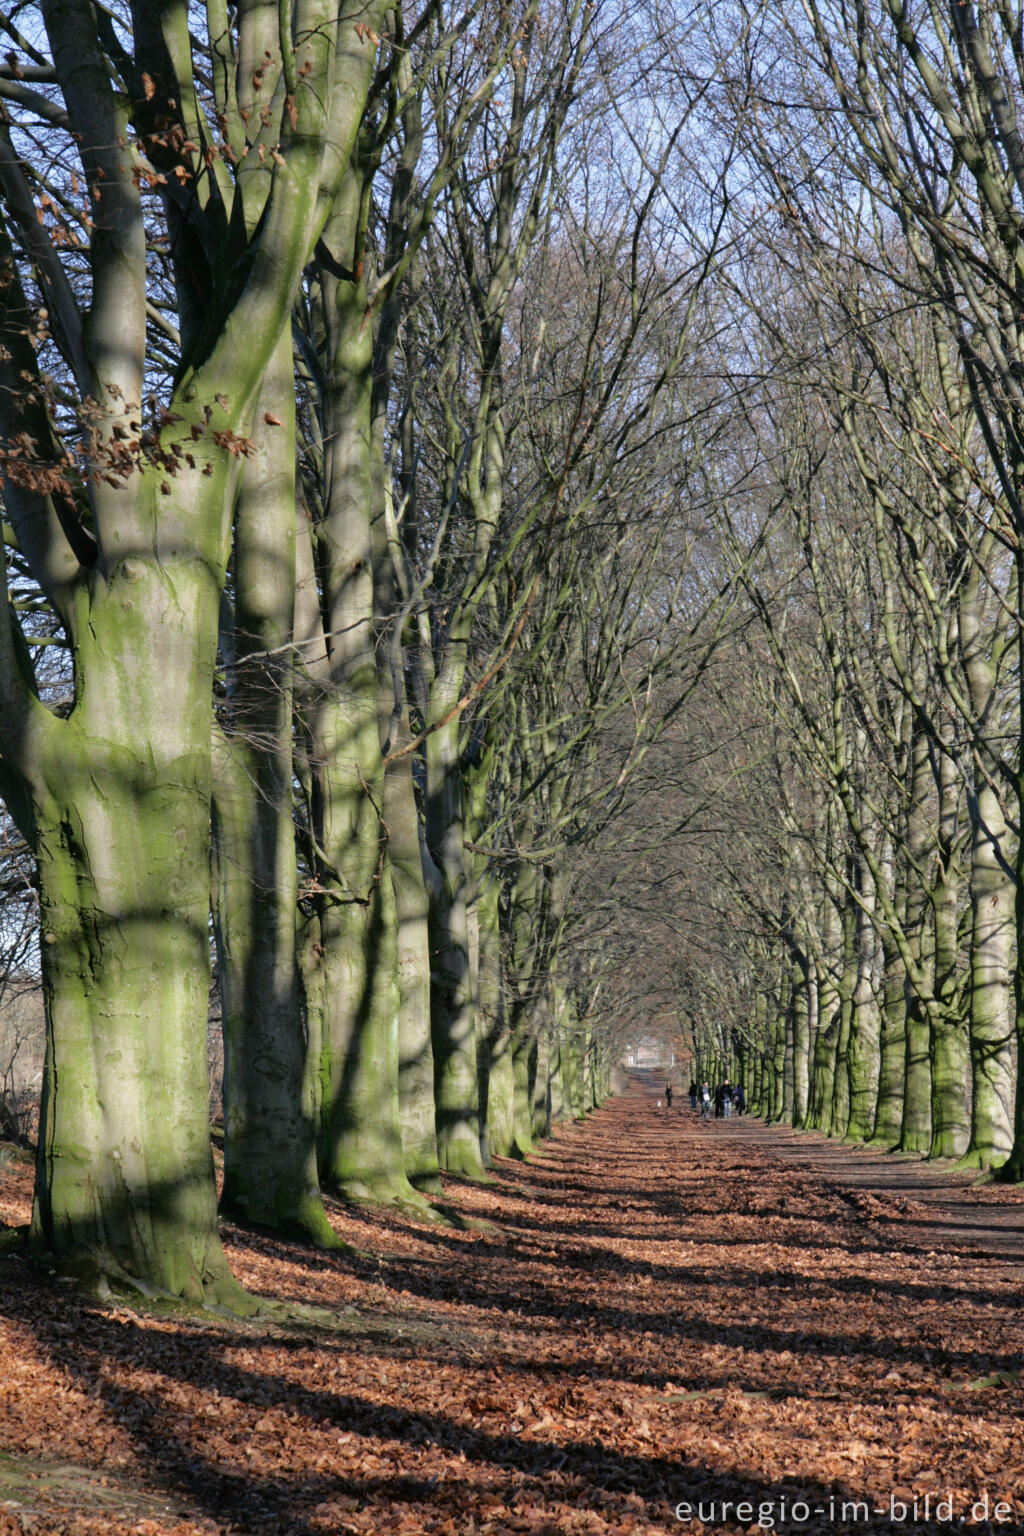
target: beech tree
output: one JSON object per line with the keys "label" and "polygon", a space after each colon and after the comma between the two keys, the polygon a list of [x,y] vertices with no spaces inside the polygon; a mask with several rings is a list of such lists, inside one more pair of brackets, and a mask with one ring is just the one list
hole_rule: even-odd
{"label": "beech tree", "polygon": [[[19,555],[60,620],[75,678],[73,707],[57,715],[39,695],[18,624],[2,626],[0,672],[4,795],[38,862],[48,1031],[33,1238],[59,1256],[84,1250],[105,1270],[189,1298],[244,1304],[219,1249],[207,1115],[206,1049],[212,705],[219,602],[228,561],[237,484],[251,443],[264,375],[288,326],[296,289],[347,166],[374,76],[386,8],[383,4],[248,6],[195,13],[156,3],[113,14],[84,3],[45,3],[23,12],[15,59],[3,82],[0,406],[4,505]],[[171,368],[147,349],[155,331],[172,347]],[[19,58],[34,72],[32,88],[19,79]]]}
{"label": "beech tree", "polygon": [[[1014,69],[1004,15],[975,10],[807,7],[801,16],[773,19],[723,46],[723,97],[733,122],[741,105],[747,179],[737,190],[744,230],[757,223],[759,248],[744,234],[746,257],[729,275],[753,319],[743,350],[723,354],[724,369],[743,379],[758,468],[782,521],[795,529],[789,572],[765,555],[748,585],[795,721],[784,731],[826,797],[826,818],[812,821],[805,841],[781,776],[786,903],[767,924],[769,948],[788,944],[796,961],[782,990],[767,976],[765,1055],[772,1053],[768,1013],[778,1006],[772,1109],[802,1119],[801,1062],[810,1057],[809,1119],[844,1133],[880,1136],[886,1143],[990,1165],[1006,1155],[1010,1042],[1001,998],[1008,950],[1019,711],[1010,694],[1017,646],[1012,478],[1016,404],[1005,361],[1017,343],[1002,337],[1015,245],[996,204],[1016,199],[1010,119],[979,106]],[[795,615],[810,623],[811,651],[794,650]],[[737,563],[747,546],[743,512],[735,510]]]}
{"label": "beech tree", "polygon": [[[880,203],[892,209],[916,254],[920,286],[943,311],[964,369],[967,390],[1001,490],[1000,502],[986,517],[993,527],[1006,526],[1014,553],[1019,546],[1021,441],[1020,338],[1013,300],[1021,281],[1021,251],[1018,228],[1024,176],[1017,117],[1022,76],[1015,17],[1005,6],[989,3],[910,7],[888,3],[858,8],[856,16],[809,0],[804,9],[809,31],[797,40],[801,55],[832,93],[845,129],[842,148],[846,164]],[[1024,1169],[1024,1123],[1021,946],[1018,930],[1015,992],[1017,1071],[1014,1145],[1000,1176],[1019,1180]],[[1020,563],[1017,559],[1010,587],[1014,612],[1022,612]],[[1019,771],[1013,773],[1017,818],[1021,809]],[[1019,892],[1022,871],[1019,840],[1015,881]]]}

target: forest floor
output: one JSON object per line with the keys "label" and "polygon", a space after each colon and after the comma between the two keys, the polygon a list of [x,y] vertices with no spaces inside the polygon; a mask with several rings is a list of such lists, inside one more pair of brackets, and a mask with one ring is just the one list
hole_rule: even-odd
{"label": "forest floor", "polygon": [[[658,1108],[659,1080],[635,1075],[627,1092],[581,1123],[563,1125],[527,1164],[502,1163],[487,1188],[452,1181],[447,1197],[476,1227],[429,1227],[394,1214],[330,1205],[338,1232],[374,1258],[321,1256],[225,1227],[233,1269],[253,1292],[331,1309],[337,1326],[320,1328],[96,1304],[23,1260],[0,1260],[0,1535],[137,1536],[331,1536],[393,1533],[486,1536],[774,1529],[783,1532],[1024,1532],[1024,1190],[969,1189],[954,1175],[741,1120],[701,1123],[688,1107]],[[0,1220],[26,1221],[32,1169],[9,1153],[0,1159]]]}

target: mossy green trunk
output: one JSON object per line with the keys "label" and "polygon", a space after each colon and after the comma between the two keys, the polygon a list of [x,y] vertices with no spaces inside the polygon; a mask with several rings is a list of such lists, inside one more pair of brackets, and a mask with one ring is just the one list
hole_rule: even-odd
{"label": "mossy green trunk", "polygon": [[563,1044],[564,1035],[559,1024],[564,1024],[564,1008],[559,1013],[559,1023],[553,1028],[550,1043],[549,1084],[550,1122],[556,1122],[567,1117],[567,1102],[565,1090]]}
{"label": "mossy green trunk", "polygon": [[931,1039],[932,1137],[929,1153],[932,1157],[959,1158],[967,1147],[970,1134],[970,1057],[969,1038],[966,1026],[954,1019],[943,1019],[933,1026]]}
{"label": "mossy green trunk", "polygon": [[433,733],[427,740],[427,815],[428,841],[440,878],[431,894],[430,921],[432,993],[431,1007],[435,1105],[439,1164],[444,1170],[467,1177],[481,1177],[484,1170],[481,1158],[476,1019],[472,985],[462,777],[458,744],[459,722],[456,718]]}
{"label": "mossy green trunk", "polygon": [[960,990],[957,973],[959,948],[957,922],[959,867],[954,851],[957,828],[958,785],[955,767],[949,752],[940,758],[938,849],[935,878],[930,895],[933,917],[935,1006],[931,1023],[932,1134],[929,1154],[934,1157],[958,1157],[966,1150],[970,1135],[970,1064],[968,1031],[960,1010]]}
{"label": "mossy green trunk", "polygon": [[532,1134],[535,1141],[545,1139],[551,1132],[551,1081],[550,1077],[551,1055],[550,1025],[546,1023],[538,1029],[533,1056],[532,1089]]}
{"label": "mossy green trunk", "polygon": [[552,1020],[550,1032],[549,1070],[550,1092],[550,1117],[552,1122],[571,1117],[573,1113],[571,1098],[571,1084],[572,1068],[568,1043],[572,1039],[575,1027],[575,1016],[572,999],[560,981],[551,982],[550,991],[552,1010]]}
{"label": "mossy green trunk", "polygon": [[499,1035],[490,1034],[488,1043],[489,1055],[488,1090],[488,1127],[489,1149],[492,1157],[508,1157],[513,1154],[515,1143],[514,1097],[515,1091],[513,1054],[511,1037],[507,1031]]}
{"label": "mossy green trunk", "polygon": [[853,1003],[851,1035],[849,1053],[849,1113],[846,1134],[851,1139],[866,1141],[872,1137],[875,1122],[880,1061],[880,1015],[868,981],[862,975]]}
{"label": "mossy green trunk", "polygon": [[[318,644],[307,647],[302,701],[307,772],[311,790],[310,817],[315,839],[315,901],[319,926],[318,975],[310,981],[324,1001],[321,1058],[321,1179],[353,1199],[419,1201],[406,1175],[399,1105],[399,992],[396,898],[388,860],[388,834],[383,815],[385,784],[379,732],[380,686],[374,642],[373,542],[370,524],[373,495],[371,412],[372,382],[372,328],[365,322],[369,306],[364,282],[320,273],[329,366],[326,394],[325,507],[317,531],[323,587],[321,606],[326,622]],[[339,269],[356,269],[356,189],[347,184],[323,237]]]}
{"label": "mossy green trunk", "polygon": [[830,994],[833,1003],[830,1014],[822,1019],[815,1042],[812,1076],[812,1095],[807,1128],[823,1130],[827,1135],[831,1129],[836,1060],[836,1052],[839,1029],[840,1003],[837,992],[832,988]]}
{"label": "mossy green trunk", "polygon": [[898,1150],[926,1154],[931,1146],[931,1067],[929,1022],[919,998],[911,990],[906,1000],[905,1029],[904,1097]]}
{"label": "mossy green trunk", "polygon": [[580,1039],[580,1076],[582,1113],[586,1116],[595,1106],[593,1087],[593,1078],[595,1058],[595,1032],[591,1025],[587,1024]]}
{"label": "mossy green trunk", "polygon": [[416,1189],[439,1192],[430,1014],[429,901],[423,874],[417,809],[409,757],[394,762],[385,773],[384,816],[389,834],[387,854],[393,889],[397,927],[397,962],[399,1001],[399,1101],[402,1144],[406,1173]]}
{"label": "mossy green trunk", "polygon": [[581,1049],[582,1029],[577,1020],[575,1027],[565,1040],[562,1047],[563,1067],[567,1112],[572,1118],[579,1119],[584,1113],[582,1070],[582,1053]]}
{"label": "mossy green trunk", "polygon": [[[526,1029],[521,1029],[512,1038],[514,1139],[511,1151],[513,1156],[526,1157],[533,1151],[533,1086],[536,1062],[535,1041]],[[588,1099],[592,1089],[588,1080]]]}
{"label": "mossy green trunk", "polygon": [[108,583],[94,579],[76,656],[77,698],[71,718],[59,726],[59,749],[44,766],[35,811],[47,1042],[40,1117],[33,1237],[51,1252],[63,1256],[84,1250],[169,1293],[195,1300],[238,1302],[243,1294],[230,1275],[219,1241],[209,1132],[207,1058],[210,765],[210,716],[219,593],[214,578],[200,561],[169,559],[133,557],[115,567]]}
{"label": "mossy green trunk", "polygon": [[[75,502],[66,515],[33,490],[31,516],[40,584],[57,603],[72,652],[76,698],[69,718],[58,721],[32,697],[26,669],[3,664],[3,759],[32,808],[32,841],[37,843],[48,1025],[33,1228],[35,1239],[60,1255],[78,1247],[169,1293],[216,1302],[246,1302],[219,1249],[209,1136],[206,1046],[209,970],[211,746],[218,607],[227,565],[240,452],[248,449],[262,376],[290,316],[296,292],[365,109],[384,6],[359,0],[300,16],[284,4],[267,34],[251,6],[238,14],[239,78],[221,97],[217,136],[236,145],[230,170],[215,152],[200,171],[194,63],[218,43],[189,34],[195,11],[165,6],[139,12],[112,50],[129,49],[128,62],[111,71],[104,25],[90,7],[43,7],[67,128],[85,174],[83,240],[74,262],[89,273],[88,313],[77,315],[61,388],[80,386]],[[175,167],[183,183],[162,202],[142,192],[140,143],[157,127],[162,145],[191,143]],[[153,310],[176,285],[181,340],[175,362],[147,358]],[[258,137],[275,144],[272,167],[246,154],[244,117]],[[5,267],[1,311],[9,310],[17,269]],[[271,46],[259,50],[256,74],[246,65],[258,32]],[[3,491],[6,518],[20,497],[7,481]],[[280,40],[290,39],[288,70],[281,68]],[[167,251],[155,277],[153,242]],[[14,740],[28,724],[40,741]],[[241,106],[263,95],[266,111]],[[176,375],[169,393],[156,380]]]}
{"label": "mossy green trunk", "polygon": [[[414,1202],[415,1195],[406,1177],[399,1108],[399,1052],[396,920],[392,883],[386,878],[365,884],[366,900],[324,904],[320,914],[319,983],[324,1000],[324,1035],[321,1051],[321,1176],[324,1183],[353,1199],[381,1201],[396,1199]],[[369,826],[369,808],[364,804],[359,808],[366,821],[363,846],[381,857],[377,829]],[[345,838],[349,869],[354,866],[353,838]]]}
{"label": "mossy green trunk", "polygon": [[[765,1054],[767,1047],[769,1004],[763,992],[758,992],[754,1005],[754,1040],[753,1089],[751,1099],[751,1112],[770,1117],[770,1081],[765,1066]],[[699,1089],[704,1079],[699,1062],[695,1080]]]}

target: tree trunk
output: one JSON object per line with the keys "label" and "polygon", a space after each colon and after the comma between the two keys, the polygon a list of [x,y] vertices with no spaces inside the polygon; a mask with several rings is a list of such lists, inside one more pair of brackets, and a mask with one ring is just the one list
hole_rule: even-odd
{"label": "tree trunk", "polygon": [[[849,1083],[847,1137],[865,1142],[872,1137],[875,1122],[880,1061],[880,1019],[872,983],[874,961],[873,930],[867,913],[859,908],[857,918],[857,940],[858,962],[856,984],[852,1002],[852,1020],[848,1054]],[[874,907],[874,891],[869,888],[863,891],[863,899],[870,912]]]}
{"label": "tree trunk", "polygon": [[385,773],[384,814],[389,833],[388,858],[396,911],[399,1002],[399,1101],[402,1144],[406,1171],[413,1186],[423,1192],[440,1193],[434,1102],[434,1076],[430,1018],[429,901],[423,871],[418,816],[409,757],[394,762]]}
{"label": "tree trunk", "polygon": [[[527,1029],[523,1028],[514,1034],[512,1047],[514,1139],[511,1155],[522,1158],[528,1157],[533,1150],[533,1085],[535,1073],[535,1042]],[[588,1100],[592,1104],[592,1087],[588,1079]]]}
{"label": "tree trunk", "polygon": [[259,420],[253,435],[255,454],[244,463],[235,515],[235,615],[228,673],[228,718],[225,733],[215,735],[213,823],[217,894],[215,916],[225,1055],[225,1131],[222,1209],[231,1219],[331,1246],[339,1244],[323,1209],[317,1174],[313,1080],[299,979],[297,949],[298,884],[293,817],[292,762],[292,643],[294,628],[296,515],[294,401],[291,335],[285,332],[267,369],[257,415],[271,413],[277,425]]}
{"label": "tree trunk", "polygon": [[809,1088],[810,1046],[810,965],[805,952],[793,949],[792,1021],[792,1072],[793,1080],[792,1125],[800,1130],[807,1124]]}
{"label": "tree trunk", "polygon": [[427,741],[428,785],[427,826],[430,851],[440,873],[440,883],[431,900],[432,1019],[438,1151],[440,1166],[447,1171],[475,1179],[485,1171],[481,1162],[476,1027],[470,963],[470,940],[463,824],[463,789],[458,747],[458,717],[431,734]]}
{"label": "tree trunk", "polygon": [[[1016,1075],[1014,1109],[1014,1137],[1009,1156],[999,1169],[997,1177],[1002,1182],[1024,1182],[1024,836],[1018,835],[1015,865],[1015,923],[1016,957],[1014,969],[1014,1027],[1016,1042]],[[1018,720],[1024,723],[1024,634],[1018,624],[1017,655],[1017,698]],[[1018,823],[1024,825],[1024,765],[1018,764],[1014,785]],[[1024,613],[1024,562],[1018,554],[1015,565],[1017,614]],[[1018,724],[1018,730],[1024,729],[1024,724]]]}
{"label": "tree trunk", "polygon": [[964,1161],[972,1166],[989,1167],[1001,1164],[1009,1154],[1012,1143],[1013,1068],[1013,1032],[1011,1026],[1010,960],[1013,941],[1013,884],[1005,872],[1009,835],[998,796],[978,775],[976,798],[972,807],[971,882],[972,933],[970,955],[970,1043],[972,1102],[970,1139]]}
{"label": "tree trunk", "polygon": [[[862,938],[862,921],[855,896],[848,890],[844,900],[841,922],[841,966],[838,990],[840,1004],[836,1048],[832,1103],[829,1134],[841,1138],[847,1135],[850,1123],[851,1067],[851,1047],[855,1033],[855,1003],[861,967],[860,946]],[[852,852],[846,859],[846,879],[853,891],[860,892],[863,886],[861,861]]]}
{"label": "tree trunk", "polygon": [[[882,989],[883,994],[880,1027],[880,1058],[877,1098],[872,1143],[890,1150],[898,1145],[902,1122],[906,1050],[906,995],[903,965],[899,947],[890,928],[886,924],[881,935]],[[906,921],[906,891],[904,875],[901,870],[899,887],[893,890],[893,905],[898,921]],[[895,868],[890,849],[880,860],[880,874],[891,886]]]}
{"label": "tree trunk", "polygon": [[[1009,1155],[1013,1139],[1013,1039],[1010,970],[1014,931],[1010,836],[1000,798],[988,778],[999,771],[979,743],[975,749],[974,794],[968,797],[971,826],[971,930],[969,1022],[972,1094],[970,1139],[964,1160],[969,1166],[990,1167],[1001,1164]],[[986,723],[995,711],[997,677],[990,653],[990,634],[982,622],[979,606],[980,573],[975,562],[962,586],[959,606],[961,650],[975,719]]]}
{"label": "tree trunk", "polygon": [[957,781],[955,767],[948,752],[942,753],[939,763],[938,841],[935,879],[930,894],[934,934],[934,987],[936,1004],[931,1031],[932,1129],[930,1157],[959,1157],[969,1143],[970,1127],[968,1096],[970,1078],[969,1037],[959,1008],[957,907],[959,872],[954,849],[957,813]]}
{"label": "tree trunk", "polygon": [[488,1126],[489,1148],[492,1157],[508,1157],[513,1155],[515,1144],[515,1125],[514,1102],[515,1089],[513,1053],[511,1037],[505,1029],[501,1034],[489,1031],[487,1046],[489,1055],[488,1086]]}
{"label": "tree trunk", "polygon": [[534,1064],[532,1078],[532,1133],[534,1140],[544,1140],[550,1133],[551,1121],[550,1066],[551,1043],[549,1023],[545,1022],[537,1031],[533,1056]]}
{"label": "tree trunk", "polygon": [[253,788],[267,777],[251,751],[222,739],[215,742],[214,850],[217,875],[216,933],[224,1036],[225,1163],[221,1207],[229,1219],[329,1247],[339,1244],[323,1209],[317,1170],[315,1064],[311,1061],[297,974],[294,840],[291,818],[282,823],[280,802],[267,804]]}
{"label": "tree trunk", "polygon": [[[786,1101],[785,1086],[786,1081],[787,1043],[792,1043],[789,1024],[790,1004],[789,968],[783,972],[784,985],[781,989],[774,1022],[774,1038],[772,1044],[771,1105],[771,1119],[773,1123],[789,1122],[790,1108]],[[791,1062],[791,1049],[788,1057]]]}
{"label": "tree trunk", "polygon": [[481,1158],[487,1164],[491,1155],[508,1156],[513,1138],[512,1072],[502,984],[500,942],[500,888],[494,872],[486,869],[478,873],[476,906],[479,950],[478,975],[478,1093],[482,1133],[486,1140],[486,1155]]}
{"label": "tree trunk", "polygon": [[[395,896],[388,860],[388,836],[383,812],[384,776],[379,732],[380,688],[374,645],[373,547],[370,521],[374,498],[371,458],[372,340],[365,283],[320,272],[329,361],[325,442],[326,504],[317,532],[324,575],[323,609],[327,623],[316,653],[307,654],[308,684],[304,691],[306,748],[311,786],[320,952],[316,958],[324,1006],[322,1053],[322,1180],[352,1198],[425,1205],[406,1177],[399,1104],[398,971]],[[323,237],[339,270],[357,270],[358,221],[352,206],[356,190],[347,183]]]}
{"label": "tree trunk", "polygon": [[[931,1144],[931,1029],[925,1000],[906,978],[906,995],[904,1100],[899,1145],[899,1151],[927,1154]],[[931,830],[928,802],[931,783],[931,771],[926,737],[923,729],[915,722],[911,743],[911,771],[907,825],[907,850],[919,871],[927,859]],[[926,897],[917,874],[911,873],[908,878],[907,911],[907,937],[919,970],[930,988],[934,976],[930,939],[926,931]]]}
{"label": "tree trunk", "polygon": [[253,1310],[227,1268],[218,1233],[209,1128],[207,1060],[210,756],[210,719],[218,601],[217,585],[203,563],[185,559],[175,566],[166,553],[160,561],[133,556],[117,566],[109,582],[94,581],[75,661],[81,687],[72,717],[60,725],[60,750],[45,772],[35,810],[47,1035],[32,1233],[35,1240],[60,1257],[85,1251],[103,1266],[172,1295]]}

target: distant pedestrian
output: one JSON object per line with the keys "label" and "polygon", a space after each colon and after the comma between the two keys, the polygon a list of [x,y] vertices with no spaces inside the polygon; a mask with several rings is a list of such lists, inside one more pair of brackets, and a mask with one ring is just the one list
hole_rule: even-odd
{"label": "distant pedestrian", "polygon": [[722,1118],[724,1114],[724,1085],[720,1083],[715,1087],[714,1094],[714,1112],[715,1118]]}
{"label": "distant pedestrian", "polygon": [[665,1093],[666,1105],[669,1110],[671,1110],[674,1091],[670,1083],[666,1086]]}
{"label": "distant pedestrian", "polygon": [[703,1119],[710,1119],[712,1103],[712,1096],[710,1087],[708,1082],[704,1080],[701,1090],[701,1115]]}
{"label": "distant pedestrian", "polygon": [[734,1097],[734,1091],[730,1083],[727,1077],[722,1084],[722,1100],[724,1117],[728,1118],[731,1117]]}
{"label": "distant pedestrian", "polygon": [[691,1105],[691,1109],[696,1110],[698,1103],[699,1088],[695,1080],[691,1079],[688,1091]]}
{"label": "distant pedestrian", "polygon": [[741,1115],[745,1112],[746,1106],[745,1095],[741,1084],[737,1084],[734,1090],[733,1097],[733,1102],[737,1115]]}

